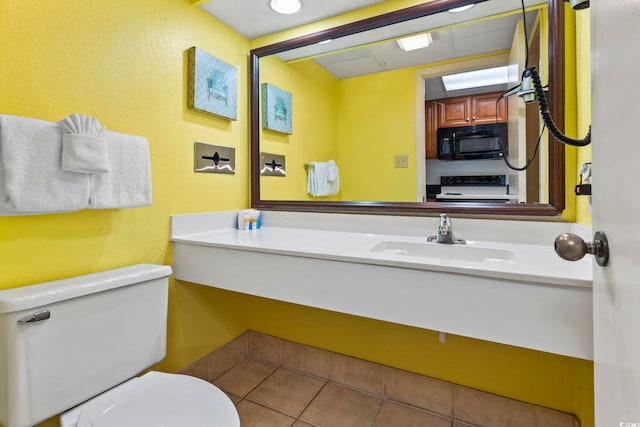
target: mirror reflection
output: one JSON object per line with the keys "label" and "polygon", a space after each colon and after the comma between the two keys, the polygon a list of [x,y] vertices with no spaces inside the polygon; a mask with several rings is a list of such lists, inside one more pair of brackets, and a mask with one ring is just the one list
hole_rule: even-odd
{"label": "mirror reflection", "polygon": [[[384,39],[369,32],[260,57],[259,62],[259,83],[272,85],[292,94],[291,134],[262,128],[258,131],[261,153],[284,155],[286,159],[286,175],[272,174],[259,178],[259,201],[287,201],[419,203],[423,205],[476,207],[480,205],[550,204],[548,139],[541,126],[536,103],[527,104],[516,94],[498,99],[508,89],[518,85],[525,64],[537,66],[544,78],[548,76],[549,28],[549,10],[546,2],[527,2],[525,20],[521,8],[513,9],[514,2],[490,0],[461,13],[443,12],[383,28]],[[451,86],[450,80],[483,70],[497,71],[499,80],[472,81],[468,78],[459,86]],[[401,47],[398,40],[410,36],[426,39],[428,46],[412,49]],[[312,191],[310,177],[330,175],[327,191]],[[259,105],[262,116],[268,108],[263,98]],[[527,170],[515,170],[528,164]]]}

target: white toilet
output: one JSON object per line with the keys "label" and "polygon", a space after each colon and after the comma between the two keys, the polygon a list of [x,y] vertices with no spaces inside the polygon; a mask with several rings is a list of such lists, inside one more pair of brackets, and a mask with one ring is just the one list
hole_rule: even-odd
{"label": "white toilet", "polygon": [[240,427],[239,417],[232,402],[221,390],[206,381],[190,376],[151,371],[139,377],[134,376],[163,359],[166,353],[166,331],[169,266],[140,264],[113,270],[51,282],[0,291],[0,422],[7,427],[29,427],[67,410],[60,418],[61,427]]}

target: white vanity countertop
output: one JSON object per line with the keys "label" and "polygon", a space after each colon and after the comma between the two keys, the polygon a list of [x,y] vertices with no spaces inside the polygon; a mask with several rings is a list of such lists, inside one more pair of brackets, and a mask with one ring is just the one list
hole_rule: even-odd
{"label": "white vanity countertop", "polygon": [[[547,224],[520,222],[517,226],[523,236],[516,236],[511,224],[504,224],[505,242],[490,240],[470,240],[472,236],[486,237],[488,223],[500,225],[500,221],[467,220],[479,224],[481,229],[474,233],[475,224],[466,224],[464,219],[453,219],[454,235],[466,239],[467,245],[449,245],[426,242],[427,229],[437,230],[437,218],[429,218],[436,226],[418,228],[425,236],[406,235],[406,230],[391,234],[373,233],[368,230],[355,232],[331,229],[330,223],[325,229],[313,229],[319,224],[289,222],[292,227],[287,227],[275,220],[276,226],[268,226],[270,217],[278,214],[270,212],[263,216],[263,226],[260,230],[247,231],[229,227],[228,221],[217,225],[214,220],[207,224],[215,228],[201,232],[174,226],[173,242],[257,252],[367,264],[462,274],[565,286],[592,287],[592,259],[588,256],[577,262],[569,262],[561,259],[554,253],[552,237],[531,243],[523,243],[517,240],[527,240],[526,234],[534,233],[538,239],[541,232],[534,227],[550,228],[550,234],[563,232],[563,227],[568,231],[573,231],[570,224]],[[507,259],[489,254],[486,259],[476,261],[457,258],[452,251],[462,251],[471,250],[478,253],[484,249],[503,251]],[[438,256],[424,255],[408,255],[405,251],[392,249],[405,244],[417,248],[430,245]],[[500,230],[488,234],[494,237],[500,237]],[[399,229],[392,225],[384,229]],[[388,249],[373,250],[382,246]]]}
{"label": "white vanity countertop", "polygon": [[436,233],[439,217],[410,217],[279,212],[262,212],[262,229],[253,231],[237,230],[237,212],[173,216],[171,237],[174,247],[174,276],[179,280],[312,307],[591,360],[593,356],[592,323],[592,261],[589,256],[577,262],[564,261],[555,254],[553,244],[555,237],[563,232],[572,232],[589,239],[591,232],[587,227],[559,222],[486,220],[452,217],[454,235],[469,243],[450,245],[427,242],[427,236]]}

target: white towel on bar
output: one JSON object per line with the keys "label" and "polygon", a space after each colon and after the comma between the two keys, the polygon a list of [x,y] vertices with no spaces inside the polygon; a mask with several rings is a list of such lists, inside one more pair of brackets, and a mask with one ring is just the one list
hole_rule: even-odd
{"label": "white towel on bar", "polygon": [[109,172],[100,174],[90,174],[90,194],[89,207],[93,209],[104,209],[149,206],[152,200],[150,157],[148,142],[145,137],[106,131],[106,143],[109,161]]}
{"label": "white towel on bar", "polygon": [[322,197],[337,194],[340,189],[340,182],[338,168],[335,161],[331,160],[327,162],[311,162],[308,167],[308,184],[307,191],[314,197]]}
{"label": "white towel on bar", "polygon": [[87,175],[65,171],[60,168],[62,147],[62,131],[56,123],[30,118],[0,114],[0,215],[23,215],[75,211],[87,207],[89,198],[89,179]]}

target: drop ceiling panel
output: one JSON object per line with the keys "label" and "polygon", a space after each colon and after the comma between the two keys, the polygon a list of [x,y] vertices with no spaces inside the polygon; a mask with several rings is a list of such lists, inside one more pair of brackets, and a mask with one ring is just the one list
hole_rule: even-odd
{"label": "drop ceiling panel", "polygon": [[362,48],[364,49],[348,50],[343,52],[339,52],[334,54],[323,56],[317,58],[316,62],[324,66],[352,60],[361,58],[365,58],[370,56],[369,50],[366,48]]}
{"label": "drop ceiling panel", "polygon": [[460,58],[505,50],[509,50],[512,44],[513,37],[513,33],[498,31],[492,31],[481,35],[458,38],[454,39],[454,46],[456,57]]}
{"label": "drop ceiling panel", "polygon": [[331,64],[325,68],[339,79],[343,79],[357,75],[364,75],[384,71],[383,64],[377,61],[376,58],[370,56],[368,57],[360,58],[344,61],[337,63]]}

